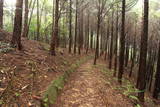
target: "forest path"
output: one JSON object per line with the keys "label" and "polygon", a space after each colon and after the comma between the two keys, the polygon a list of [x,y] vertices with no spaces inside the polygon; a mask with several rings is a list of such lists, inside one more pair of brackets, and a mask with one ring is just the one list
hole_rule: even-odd
{"label": "forest path", "polygon": [[[107,79],[103,73],[104,72],[99,72],[102,70],[98,65],[94,66],[92,60],[90,60],[78,68],[77,71],[72,74],[71,75],[69,79],[61,93],[57,100],[55,105],[53,106],[56,107],[131,107],[133,106],[121,97],[123,96],[116,94],[113,90],[107,83],[108,80]],[[102,66],[105,67],[105,63],[101,63]]]}

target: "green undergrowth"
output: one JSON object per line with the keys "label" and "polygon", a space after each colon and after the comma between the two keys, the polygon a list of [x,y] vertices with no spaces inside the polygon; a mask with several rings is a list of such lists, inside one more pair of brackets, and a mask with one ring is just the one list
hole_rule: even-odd
{"label": "green undergrowth", "polygon": [[[41,49],[46,51],[50,51],[50,45],[46,43],[40,42],[39,43]],[[57,48],[56,51],[59,52],[63,52],[64,51],[63,48]]]}
{"label": "green undergrowth", "polygon": [[10,45],[9,43],[1,42],[0,40],[0,53],[8,53],[14,50]]}
{"label": "green undergrowth", "polygon": [[115,90],[119,92],[123,95],[130,99],[130,100],[135,106],[136,107],[141,107],[140,103],[139,105],[139,100],[137,96],[138,93],[140,92],[142,92],[137,89],[136,88],[133,83],[131,83],[128,79],[124,78],[123,79],[122,81],[123,85],[119,86],[121,85],[113,85],[112,86],[113,82],[117,82],[117,77],[115,77],[113,76],[114,70],[110,70],[108,69],[103,65],[98,64],[100,65],[96,65],[93,67],[99,68],[104,75],[108,78],[106,82],[106,84],[110,86],[113,90]]}
{"label": "green undergrowth", "polygon": [[50,107],[48,106],[54,104],[59,93],[63,88],[67,80],[72,72],[75,72],[78,67],[83,63],[92,58],[91,56],[86,56],[88,57],[85,57],[79,60],[75,63],[71,65],[70,69],[69,69],[65,72],[64,73],[64,74],[60,76],[55,80],[52,81],[52,82],[46,91],[43,96],[43,105],[46,107]]}
{"label": "green undergrowth", "polygon": [[[108,69],[104,66],[102,66],[104,67],[100,66],[101,70],[102,73],[108,78],[106,82],[107,85],[108,83],[109,87],[110,85],[112,89],[115,90],[123,95],[127,98],[133,103],[134,107],[142,107],[142,106],[137,96],[138,96],[138,93],[144,92],[139,90],[138,90],[132,82],[127,78],[123,77],[122,81],[122,85],[117,85],[117,77],[115,77],[113,76],[114,70],[110,70]],[[148,98],[150,97],[145,97],[146,102],[152,103],[152,105],[154,105],[152,99]],[[115,85],[112,84],[115,83]],[[97,66],[98,68],[98,65]]]}
{"label": "green undergrowth", "polygon": [[123,78],[122,82],[124,84],[120,86],[118,85],[114,86],[110,85],[114,82],[117,82],[117,77],[114,77],[113,75],[114,71],[113,70],[109,70],[106,68],[104,68],[100,71],[103,72],[108,78],[110,77],[110,79],[109,79],[108,79],[106,83],[111,86],[113,90],[115,90],[119,92],[123,95],[130,99],[130,100],[134,105],[136,107],[141,107],[141,104],[140,106],[139,101],[137,95],[137,94],[142,91],[140,91],[137,89],[136,88],[134,85],[134,84],[131,83],[128,79],[124,78]]}

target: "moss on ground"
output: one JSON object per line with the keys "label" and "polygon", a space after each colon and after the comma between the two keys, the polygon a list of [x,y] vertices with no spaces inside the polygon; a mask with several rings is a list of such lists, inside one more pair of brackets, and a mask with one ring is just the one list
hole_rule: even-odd
{"label": "moss on ground", "polygon": [[56,101],[56,99],[59,93],[63,88],[65,84],[65,83],[69,77],[69,75],[73,72],[75,72],[78,67],[83,63],[90,59],[91,58],[93,57],[90,56],[89,56],[82,58],[83,59],[77,61],[76,63],[71,65],[70,69],[65,72],[64,73],[63,75],[59,76],[56,80],[52,81],[52,82],[45,93],[44,92],[43,99],[43,106],[48,107],[50,106],[48,105],[54,104]]}

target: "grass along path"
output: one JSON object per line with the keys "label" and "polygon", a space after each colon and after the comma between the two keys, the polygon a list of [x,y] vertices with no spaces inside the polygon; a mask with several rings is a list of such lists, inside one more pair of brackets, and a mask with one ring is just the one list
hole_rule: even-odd
{"label": "grass along path", "polygon": [[[125,99],[123,95],[116,93],[109,85],[111,84],[108,84],[108,80],[103,73],[101,68],[96,66],[93,66],[93,62],[94,61],[90,60],[78,68],[77,71],[72,74],[71,75],[69,79],[57,100],[55,105],[53,106],[56,107],[132,107],[133,105],[126,99]],[[105,64],[101,62],[102,65],[105,66]]]}

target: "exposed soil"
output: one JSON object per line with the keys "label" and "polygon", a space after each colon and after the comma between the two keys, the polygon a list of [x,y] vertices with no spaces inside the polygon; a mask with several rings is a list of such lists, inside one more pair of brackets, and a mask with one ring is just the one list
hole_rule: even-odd
{"label": "exposed soil", "polygon": [[[35,100],[34,100],[33,96],[39,96],[41,97],[44,92],[52,81],[62,74],[68,69],[69,69],[71,64],[75,63],[80,58],[84,57],[84,55],[76,55],[68,54],[68,53],[67,49],[61,49],[57,50],[57,55],[52,57],[49,53],[49,45],[32,40],[28,40],[22,37],[23,51],[16,51],[18,50],[14,49],[11,51],[4,53],[0,53],[0,103],[6,103],[11,106],[11,105],[15,105],[23,107],[27,106],[27,107],[31,105],[36,106]],[[4,38],[2,42],[9,43],[10,40]],[[9,33],[3,31],[2,33],[7,34],[5,35],[10,36]]]}
{"label": "exposed soil", "polygon": [[[100,71],[103,70],[94,66],[93,67],[93,63],[92,59],[81,66],[77,71],[78,72],[73,73],[62,91],[61,95],[58,98],[56,104],[52,107],[132,107],[133,105],[130,101],[121,94],[112,89],[112,88],[108,83],[109,79],[104,76],[104,74]],[[102,63],[104,67],[105,67],[104,63]],[[99,61],[98,63],[100,63]]]}

